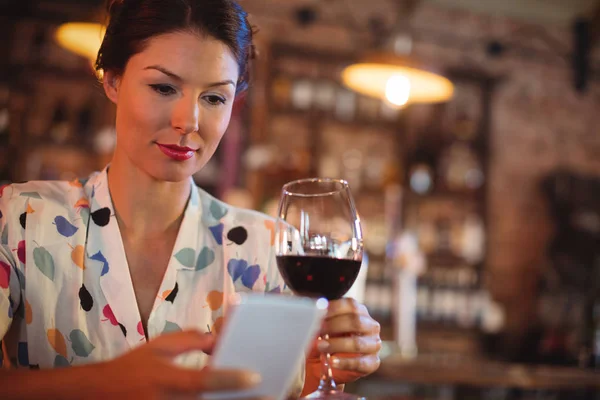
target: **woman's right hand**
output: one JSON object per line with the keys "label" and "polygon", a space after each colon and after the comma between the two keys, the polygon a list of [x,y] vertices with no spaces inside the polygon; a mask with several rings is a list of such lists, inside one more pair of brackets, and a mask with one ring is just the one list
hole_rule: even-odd
{"label": "woman's right hand", "polygon": [[186,352],[200,350],[208,353],[212,351],[215,339],[212,334],[205,334],[193,331],[185,331],[161,336],[112,361],[99,365],[100,371],[98,376],[105,384],[101,390],[103,398],[178,399],[197,399],[200,394],[221,391],[233,391],[251,388],[257,385],[260,381],[260,376],[253,372],[248,371],[201,369],[191,369],[178,366],[172,361],[175,357]]}

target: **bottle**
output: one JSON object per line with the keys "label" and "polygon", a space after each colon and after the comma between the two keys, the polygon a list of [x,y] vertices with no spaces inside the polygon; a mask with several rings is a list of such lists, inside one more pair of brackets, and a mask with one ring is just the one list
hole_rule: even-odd
{"label": "bottle", "polygon": [[424,195],[434,190],[436,183],[435,175],[437,160],[437,154],[430,139],[426,138],[425,135],[418,139],[418,141],[413,152],[408,158],[408,175],[409,185],[412,191],[420,195]]}
{"label": "bottle", "polygon": [[432,322],[442,322],[443,318],[443,309],[444,291],[445,289],[443,279],[443,271],[438,267],[433,267],[431,273],[432,283],[430,293],[430,299],[431,303],[429,316]]}
{"label": "bottle", "polygon": [[92,127],[94,115],[94,107],[92,103],[88,103],[77,113],[77,121],[75,135],[84,140],[90,140],[92,136]]}
{"label": "bottle", "polygon": [[10,118],[8,102],[9,100],[9,89],[0,87],[0,140],[3,140],[4,138],[8,138],[9,134],[9,128]]}
{"label": "bottle", "polygon": [[425,320],[425,321],[429,318],[429,314],[431,306],[430,295],[430,272],[426,271],[418,280],[417,289],[417,305],[416,303],[417,311],[417,316],[419,320]]}
{"label": "bottle", "polygon": [[51,124],[49,131],[50,136],[54,142],[59,143],[63,143],[69,138],[70,134],[70,127],[67,116],[67,109],[65,103],[60,102],[55,109]]}
{"label": "bottle", "polygon": [[598,298],[591,300],[587,299],[586,313],[586,321],[584,321],[584,332],[582,353],[579,357],[583,357],[582,363],[587,368],[596,370],[600,370],[600,299]]}
{"label": "bottle", "polygon": [[457,272],[456,304],[456,323],[460,328],[472,328],[472,321],[469,314],[469,306],[468,299],[470,291],[469,283],[470,275],[469,267],[465,265],[459,268]]}
{"label": "bottle", "polygon": [[592,359],[592,365],[593,369],[600,370],[600,301],[596,300],[594,304],[593,315],[593,332]]}

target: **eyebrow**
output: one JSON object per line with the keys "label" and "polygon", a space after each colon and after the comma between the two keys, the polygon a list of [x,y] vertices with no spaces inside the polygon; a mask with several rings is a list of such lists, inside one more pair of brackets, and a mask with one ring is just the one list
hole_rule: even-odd
{"label": "eyebrow", "polygon": [[[143,69],[148,70],[153,69],[163,73],[164,74],[179,82],[184,82],[183,78],[165,68],[158,65],[152,65]],[[221,86],[231,85],[235,88],[235,82],[231,80],[222,81],[210,83],[207,87],[211,88]]]}

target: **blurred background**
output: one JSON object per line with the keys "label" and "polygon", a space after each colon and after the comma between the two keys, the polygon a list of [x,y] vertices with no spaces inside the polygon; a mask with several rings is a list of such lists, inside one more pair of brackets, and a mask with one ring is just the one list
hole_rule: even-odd
{"label": "blurred background", "polygon": [[[275,214],[281,185],[290,180],[311,176],[341,177],[350,181],[364,226],[367,255],[362,278],[352,292],[382,324],[384,344],[380,372],[352,387],[355,392],[394,399],[598,399],[600,383],[600,305],[600,0],[241,0],[259,31],[257,38],[258,57],[253,66],[253,81],[247,94],[236,101],[232,122],[214,159],[193,178],[205,190],[232,204]],[[109,162],[115,143],[113,106],[107,101],[92,67],[105,17],[101,0],[0,0],[0,184],[41,179],[73,179],[103,168]],[[94,23],[88,26],[64,25],[75,22]]]}

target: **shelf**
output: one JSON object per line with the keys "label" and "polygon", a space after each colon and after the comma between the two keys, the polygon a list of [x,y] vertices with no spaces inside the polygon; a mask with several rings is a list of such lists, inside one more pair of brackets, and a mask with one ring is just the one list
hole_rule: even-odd
{"label": "shelf", "polygon": [[399,126],[398,122],[383,120],[373,120],[362,118],[355,118],[351,120],[345,120],[337,118],[329,111],[313,110],[302,110],[286,107],[277,106],[272,108],[271,114],[273,118],[278,115],[299,118],[309,118],[313,121],[322,122],[335,123],[351,127],[364,128],[377,128],[389,131],[390,134],[395,134],[399,131]]}
{"label": "shelf", "polygon": [[91,146],[84,140],[73,138],[65,140],[63,143],[58,143],[52,140],[47,137],[41,136],[36,136],[34,137],[30,136],[30,138],[34,144],[29,144],[29,151],[41,149],[47,151],[55,151],[59,152],[66,151],[75,151],[83,153],[95,153]]}
{"label": "shelf", "polygon": [[433,253],[425,254],[428,264],[438,266],[467,266],[476,269],[478,263],[472,263],[468,261],[461,256],[450,252],[435,252]]}
{"label": "shelf", "polygon": [[434,192],[421,195],[421,194],[416,193],[411,190],[407,190],[407,196],[413,201],[461,201],[480,202],[480,198],[484,195],[481,191],[482,190],[470,192],[464,192],[445,190],[434,191]]}
{"label": "shelf", "polygon": [[25,77],[25,79],[31,79],[31,76],[47,76],[56,79],[73,82],[89,83],[93,84],[98,82],[90,66],[89,70],[85,70],[81,68],[71,69],[65,69],[60,67],[39,65],[26,65],[14,64],[6,72],[7,76],[11,76],[17,79],[21,77]]}

